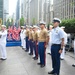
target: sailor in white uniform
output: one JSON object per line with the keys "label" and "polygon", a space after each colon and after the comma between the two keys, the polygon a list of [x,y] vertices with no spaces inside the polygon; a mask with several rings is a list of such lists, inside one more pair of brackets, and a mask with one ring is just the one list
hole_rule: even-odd
{"label": "sailor in white uniform", "polygon": [[25,42],[26,35],[26,31],[24,26],[21,26],[21,31],[20,35],[21,39],[21,43],[22,49],[24,49],[25,51],[26,47],[26,40]]}
{"label": "sailor in white uniform", "polygon": [[[65,51],[65,47],[67,43],[67,33],[64,31],[64,45],[63,50],[60,57],[62,61],[63,59],[64,61]],[[65,29],[65,27],[63,26],[60,28],[64,30]]]}
{"label": "sailor in white uniform", "polygon": [[51,24],[49,28],[50,30],[48,32],[49,38],[49,42],[47,48],[48,46],[48,54],[51,54],[51,39],[52,31],[51,33],[53,26]]}
{"label": "sailor in white uniform", "polygon": [[[74,57],[75,55],[75,36],[74,38]],[[71,66],[75,67],[75,63]]]}
{"label": "sailor in white uniform", "polygon": [[2,60],[6,60],[7,58],[6,48],[6,44],[7,32],[5,24],[4,26],[3,24],[0,32],[0,49],[2,57],[0,59]]}

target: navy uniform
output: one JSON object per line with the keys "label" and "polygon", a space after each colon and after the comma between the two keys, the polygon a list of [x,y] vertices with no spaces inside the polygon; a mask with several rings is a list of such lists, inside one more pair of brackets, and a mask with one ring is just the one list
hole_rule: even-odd
{"label": "navy uniform", "polygon": [[52,32],[51,33],[53,26],[51,24],[49,29],[50,29],[48,32],[49,40],[47,48],[48,46],[48,54],[52,55],[51,54],[51,43],[52,45],[51,40],[52,42],[51,38]]}
{"label": "navy uniform", "polygon": [[20,38],[21,36],[21,43],[22,49],[24,49],[25,51],[26,47],[26,40],[25,42],[26,35],[26,31],[24,26],[21,26],[22,30],[21,28]]}
{"label": "navy uniform", "polygon": [[36,60],[38,59],[38,32],[35,30],[37,30],[37,26],[33,26],[33,32],[34,30],[33,37],[33,47],[35,57],[34,55],[33,59]]}
{"label": "navy uniform", "polygon": [[31,26],[30,25],[29,37],[29,43],[30,51],[29,55],[33,55],[33,31]]}
{"label": "navy uniform", "polygon": [[[74,57],[75,55],[75,35],[74,37]],[[75,63],[71,66],[75,67]]]}
{"label": "navy uniform", "polygon": [[[46,50],[47,38],[48,34],[46,28],[45,30],[45,26],[44,26],[43,30],[42,27],[39,34],[39,39],[38,48],[40,60],[40,63],[38,63],[38,66],[39,64],[42,69],[46,64]],[[46,25],[44,24],[46,23],[41,21],[40,24],[40,26]]]}
{"label": "navy uniform", "polygon": [[27,26],[26,27],[26,52],[30,51],[29,50],[29,39],[28,41],[29,37],[29,30]]}
{"label": "navy uniform", "polygon": [[2,54],[1,60],[6,60],[7,58],[6,47],[6,43],[7,33],[6,26],[4,25],[2,25],[2,30],[0,32],[0,46],[1,56]]}
{"label": "navy uniform", "polygon": [[62,47],[64,44],[64,31],[59,27],[60,21],[60,19],[56,18],[54,18],[53,23],[54,28],[52,30],[52,37],[51,35],[52,39],[51,37],[52,42],[51,51],[52,65],[53,70],[50,72],[47,73],[50,74],[59,75],[60,71],[60,54],[61,54],[63,49],[62,48],[64,47]]}
{"label": "navy uniform", "polygon": [[67,43],[67,34],[64,30],[65,27],[63,26],[60,28],[63,29],[64,33],[64,45],[63,50],[60,57],[62,61],[63,59],[64,61],[65,53],[65,47]]}

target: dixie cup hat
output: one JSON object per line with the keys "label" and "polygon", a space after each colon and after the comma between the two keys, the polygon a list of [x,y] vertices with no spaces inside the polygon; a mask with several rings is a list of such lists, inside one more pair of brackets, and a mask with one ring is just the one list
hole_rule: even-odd
{"label": "dixie cup hat", "polygon": [[40,25],[43,25],[41,24],[46,25],[46,22],[42,21],[40,21]]}

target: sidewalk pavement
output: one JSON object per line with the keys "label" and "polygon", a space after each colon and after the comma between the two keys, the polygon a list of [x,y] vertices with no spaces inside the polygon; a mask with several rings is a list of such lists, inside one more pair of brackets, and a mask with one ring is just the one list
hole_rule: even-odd
{"label": "sidewalk pavement", "polygon": [[[8,56],[7,60],[4,61],[0,60],[0,75],[48,75],[48,71],[51,71],[52,70],[51,63],[52,65],[51,60],[51,56],[47,54],[46,57],[47,58],[46,61],[47,59],[46,63],[47,61],[46,65],[47,63],[46,67],[42,68],[39,68],[41,67],[37,65],[38,60],[37,62],[37,60],[34,60],[33,61],[32,56],[27,55],[29,54],[27,53],[23,50],[22,51],[21,47],[7,47],[7,56]],[[68,52],[65,56],[65,60],[62,60],[61,63],[61,71],[60,75],[75,75],[75,68],[73,67],[72,66],[73,63],[75,63],[74,57],[73,59],[72,57],[68,55]],[[1,53],[0,55],[1,57]]]}

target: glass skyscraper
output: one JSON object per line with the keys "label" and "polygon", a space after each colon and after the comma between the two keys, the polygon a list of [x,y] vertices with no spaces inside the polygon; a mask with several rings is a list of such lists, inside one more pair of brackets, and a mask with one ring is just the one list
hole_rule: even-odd
{"label": "glass skyscraper", "polygon": [[6,22],[7,18],[7,14],[9,13],[9,0],[0,0],[0,18],[2,19],[3,23]]}
{"label": "glass skyscraper", "polygon": [[0,0],[0,17],[3,21],[3,0]]}

